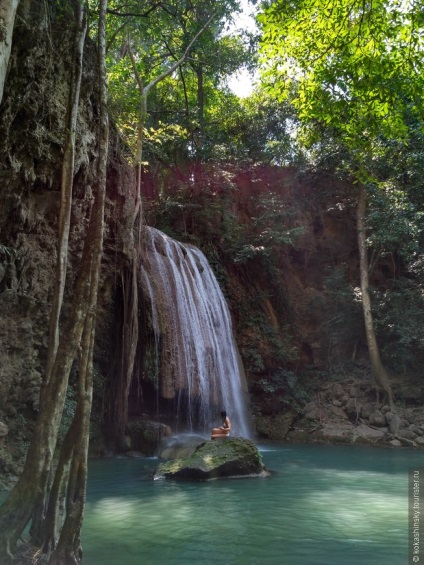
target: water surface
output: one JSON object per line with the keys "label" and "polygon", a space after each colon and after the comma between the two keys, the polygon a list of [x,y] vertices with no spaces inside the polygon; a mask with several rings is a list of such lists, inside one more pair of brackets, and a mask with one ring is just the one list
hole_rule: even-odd
{"label": "water surface", "polygon": [[420,451],[336,446],[312,446],[273,445],[260,447],[265,465],[275,473],[268,479],[231,479],[200,483],[153,481],[148,477],[159,461],[151,459],[115,459],[91,461],[90,466],[87,507],[83,530],[84,562],[88,565],[222,565],[401,565],[407,562],[408,467],[423,466],[424,458]]}

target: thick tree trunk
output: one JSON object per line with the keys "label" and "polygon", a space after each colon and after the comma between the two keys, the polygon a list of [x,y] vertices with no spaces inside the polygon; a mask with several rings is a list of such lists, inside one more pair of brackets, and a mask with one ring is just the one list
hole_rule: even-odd
{"label": "thick tree trunk", "polygon": [[61,180],[61,199],[59,215],[57,257],[55,284],[49,330],[49,345],[46,375],[44,385],[48,384],[59,341],[59,322],[66,280],[66,274],[71,212],[75,154],[75,141],[82,72],[83,51],[87,29],[87,14],[83,4],[78,2],[76,6],[76,27],[73,62],[66,117],[66,135]]}
{"label": "thick tree trunk", "polygon": [[[79,564],[82,558],[82,550],[80,540],[80,532],[83,520],[85,506],[87,471],[87,459],[89,440],[90,418],[92,401],[93,381],[92,361],[95,332],[95,302],[93,308],[93,301],[97,302],[97,289],[94,276],[92,280],[91,307],[90,312],[87,316],[82,344],[83,352],[79,378],[78,404],[73,424],[74,432],[72,436],[73,444],[71,468],[68,479],[66,503],[66,515],[58,543],[49,560],[50,565],[62,565]],[[93,260],[93,272],[96,268],[95,260]]]}
{"label": "thick tree trunk", "polygon": [[20,0],[1,0],[0,3],[0,105],[2,101],[8,66],[11,51],[13,30],[17,8]]}
{"label": "thick tree trunk", "polygon": [[[67,259],[69,239],[74,167],[76,129],[82,72],[83,51],[88,23],[88,19],[85,6],[77,1],[75,9],[75,23],[76,21],[73,63],[68,100],[66,120],[66,134],[64,156],[62,166],[61,189],[61,199],[59,215],[57,257],[55,284],[50,321],[49,336],[49,346],[46,373],[43,381],[40,399],[40,406],[44,406],[46,389],[51,378],[60,338],[59,331],[59,321],[63,300],[66,278]],[[34,540],[41,540],[48,500],[49,479],[50,467],[43,474],[44,479],[40,489],[38,499],[34,510],[32,532]]]}
{"label": "thick tree trunk", "polygon": [[51,556],[49,563],[53,565],[79,564],[82,558],[80,535],[85,509],[90,421],[93,391],[93,352],[94,348],[96,311],[103,245],[104,225],[104,214],[106,190],[106,178],[109,130],[107,107],[106,56],[105,36],[107,0],[101,0],[99,9],[98,60],[100,91],[100,129],[98,175],[92,214],[94,218],[93,227],[92,248],[90,278],[90,295],[82,345],[82,357],[79,378],[77,414],[75,425],[74,445],[72,461],[68,484],[66,516],[57,546]]}
{"label": "thick tree trunk", "polygon": [[385,392],[390,405],[390,409],[394,410],[393,397],[390,380],[381,360],[379,349],[375,334],[371,306],[371,301],[369,291],[369,275],[368,258],[366,242],[365,214],[366,208],[366,192],[364,187],[360,182],[359,189],[359,194],[357,212],[357,221],[358,243],[360,262],[360,279],[364,319],[366,335],[373,376],[378,396],[379,389]]}
{"label": "thick tree trunk", "polygon": [[74,417],[64,439],[59,458],[52,487],[49,494],[49,502],[45,520],[40,534],[43,544],[43,552],[50,553],[56,546],[63,521],[62,517],[65,513],[64,501],[65,501],[70,469],[74,448],[78,424],[78,419],[80,415],[78,410],[76,410]]}

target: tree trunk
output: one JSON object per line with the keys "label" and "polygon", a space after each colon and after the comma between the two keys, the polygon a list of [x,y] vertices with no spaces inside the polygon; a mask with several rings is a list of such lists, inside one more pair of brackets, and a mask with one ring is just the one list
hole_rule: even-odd
{"label": "tree trunk", "polygon": [[203,72],[203,68],[201,64],[195,69],[197,80],[197,107],[199,130],[199,136],[196,145],[197,152],[201,158],[202,154],[203,143],[204,127],[204,89]]}
{"label": "tree trunk", "polygon": [[49,503],[42,531],[40,535],[43,545],[43,551],[47,553],[51,552],[56,546],[62,524],[61,517],[65,514],[64,501],[65,501],[71,463],[73,454],[78,423],[78,419],[80,415],[77,409],[66,434],[62,446],[59,459],[57,466],[53,483],[49,495]]}
{"label": "tree trunk", "polygon": [[59,341],[59,322],[66,280],[67,259],[70,227],[70,220],[72,204],[72,195],[75,154],[75,141],[82,72],[83,51],[88,21],[86,10],[82,3],[76,2],[76,27],[73,62],[67,108],[66,123],[66,135],[61,180],[61,197],[58,227],[57,259],[54,290],[49,332],[49,343],[47,369],[43,385],[45,386],[49,381],[52,368],[56,354]]}
{"label": "tree trunk", "polygon": [[366,192],[364,187],[361,182],[359,185],[359,194],[357,212],[357,220],[358,242],[360,265],[360,279],[364,319],[366,335],[373,377],[377,392],[377,399],[379,390],[383,390],[386,395],[390,405],[391,410],[394,410],[393,397],[390,380],[381,360],[379,349],[375,334],[371,306],[371,301],[369,291],[369,280],[368,261],[366,239],[365,217],[366,205]]}
{"label": "tree trunk", "polygon": [[76,419],[72,463],[68,484],[66,516],[57,546],[49,561],[53,565],[79,564],[82,558],[80,535],[85,509],[90,420],[93,390],[93,355],[95,336],[95,323],[104,231],[104,214],[106,190],[106,178],[109,129],[107,107],[106,48],[105,39],[107,0],[101,0],[99,10],[98,51],[98,60],[100,91],[100,124],[99,157],[96,196],[92,209],[94,231],[92,240],[92,247],[90,277],[90,295],[82,345],[82,359],[79,378],[77,413]]}
{"label": "tree trunk", "polygon": [[[79,564],[82,558],[82,550],[80,540],[80,532],[83,520],[85,506],[87,471],[87,459],[89,440],[90,418],[92,401],[93,381],[92,359],[95,333],[95,304],[97,300],[97,289],[94,276],[92,280],[92,286],[90,311],[87,316],[82,344],[83,353],[79,377],[78,403],[74,421],[72,438],[73,442],[72,459],[67,488],[66,507],[66,515],[58,543],[49,560],[50,565],[62,565]],[[96,268],[96,262],[93,257],[93,272]]]}
{"label": "tree trunk", "polygon": [[11,51],[13,30],[17,8],[20,0],[1,0],[0,5],[0,105],[2,101],[8,66]]}
{"label": "tree trunk", "polygon": [[198,130],[195,136],[195,154],[193,178],[193,192],[196,196],[201,192],[203,185],[203,178],[202,167],[204,143],[204,81],[203,68],[200,62],[198,67],[195,67],[195,71],[197,80],[197,108]]}
{"label": "tree trunk", "polygon": [[[55,284],[50,321],[49,336],[49,344],[46,373],[42,385],[40,397],[40,406],[44,405],[44,395],[52,374],[52,370],[56,356],[60,337],[59,332],[59,320],[61,311],[66,280],[67,259],[69,239],[74,167],[76,129],[82,72],[83,51],[88,23],[88,19],[85,6],[77,1],[75,8],[75,19],[76,23],[73,62],[67,108],[66,123],[66,136],[61,181],[61,197],[58,228],[57,261],[56,265]],[[44,527],[45,513],[47,509],[50,468],[45,470],[44,476],[43,487],[39,489],[39,496],[33,514],[33,524],[31,529],[34,540],[41,540]]]}

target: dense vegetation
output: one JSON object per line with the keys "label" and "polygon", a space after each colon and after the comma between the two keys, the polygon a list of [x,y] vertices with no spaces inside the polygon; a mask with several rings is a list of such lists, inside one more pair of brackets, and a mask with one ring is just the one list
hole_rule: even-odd
{"label": "dense vegetation", "polygon": [[[58,254],[64,261],[58,265],[47,368],[42,387],[40,419],[22,478],[0,511],[0,559],[11,559],[18,539],[32,517],[32,542],[50,555],[50,563],[78,563],[82,559],[79,534],[84,510],[88,429],[93,384],[92,365],[95,309],[103,234],[103,214],[107,144],[107,118],[116,124],[122,148],[135,170],[136,185],[132,222],[136,251],[122,284],[127,299],[121,353],[126,360],[119,377],[119,390],[128,391],[134,369],[138,331],[138,301],[135,268],[142,247],[138,236],[143,219],[174,236],[202,245],[229,296],[232,290],[223,264],[234,269],[253,268],[267,276],[271,288],[277,287],[282,250],[290,249],[304,229],[294,221],[293,207],[272,191],[251,203],[249,227],[240,223],[231,206],[235,173],[242,171],[255,175],[261,166],[276,169],[292,167],[307,178],[326,173],[341,181],[332,194],[333,204],[357,208],[359,267],[355,281],[341,268],[329,274],[325,286],[333,297],[327,333],[339,334],[349,330],[353,343],[364,326],[374,379],[393,405],[390,371],[413,371],[424,356],[424,228],[423,57],[423,1],[306,0],[250,2],[257,7],[257,32],[236,29],[240,6],[236,0],[102,1],[56,0],[46,7],[45,21],[67,20],[73,39],[74,68],[67,109]],[[75,136],[79,136],[77,114],[83,54],[96,41],[98,60],[91,62],[98,77],[99,160],[95,202],[79,272],[74,312],[61,336],[59,322],[66,279],[67,250],[71,209]],[[240,344],[248,372],[259,377],[252,384],[264,394],[301,403],[308,391],[299,384],[297,367],[300,345],[288,327],[280,333],[245,302],[232,296],[240,327],[266,335],[274,362],[272,373],[262,374],[264,365],[253,338]],[[49,481],[70,371],[80,349],[78,403],[64,446],[54,482]],[[254,92],[242,99],[228,88],[229,77],[242,68],[260,75]],[[37,0],[10,1],[6,32],[12,32],[16,9],[25,10],[26,18],[39,7]],[[3,46],[0,53],[0,101],[10,52]],[[128,409],[124,402],[114,417],[116,426],[124,428]],[[372,284],[375,267],[387,270],[387,278]],[[57,511],[65,498],[67,502],[64,527]],[[0,242],[0,254],[10,252]]]}

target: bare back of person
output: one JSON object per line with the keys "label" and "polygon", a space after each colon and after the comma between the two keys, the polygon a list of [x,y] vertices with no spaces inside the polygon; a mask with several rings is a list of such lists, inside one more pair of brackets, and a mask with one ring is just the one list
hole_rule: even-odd
{"label": "bare back of person", "polygon": [[211,435],[211,439],[222,438],[227,437],[230,435],[231,427],[231,423],[225,411],[222,411],[221,413],[222,421],[223,419],[221,426],[212,429]]}

